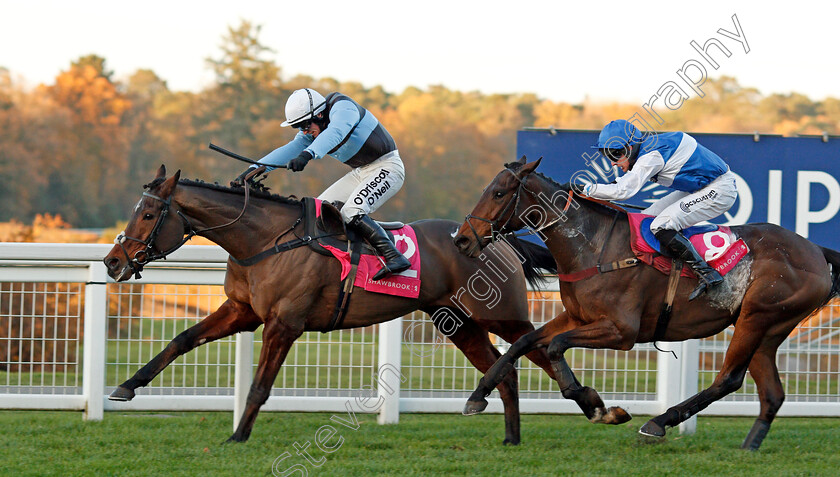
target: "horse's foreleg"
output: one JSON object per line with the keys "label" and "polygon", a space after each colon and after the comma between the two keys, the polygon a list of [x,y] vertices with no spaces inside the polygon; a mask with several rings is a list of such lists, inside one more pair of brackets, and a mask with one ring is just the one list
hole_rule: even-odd
{"label": "horse's foreleg", "polygon": [[[527,334],[534,331],[534,327],[532,323],[528,321],[510,321],[488,320],[488,331],[497,335],[509,343],[515,343],[518,339]],[[528,359],[541,368],[553,379],[555,379],[554,371],[544,347],[541,347],[525,354]],[[485,324],[479,323],[481,327]]]}
{"label": "horse's foreleg", "polygon": [[246,400],[246,406],[235,432],[227,441],[243,442],[248,440],[260,408],[269,397],[272,386],[280,368],[294,342],[302,333],[302,329],[294,330],[282,323],[279,318],[274,318],[266,322],[263,333],[263,344],[256,372]]}
{"label": "horse's foreleg", "polygon": [[[486,372],[501,355],[491,342],[486,331],[480,328],[475,322],[464,316],[462,320],[462,324],[455,333],[448,338],[460,349],[471,363],[482,373]],[[514,368],[506,374],[498,385],[499,392],[504,406],[505,424],[505,435],[504,444],[516,445],[520,444],[520,417],[518,395],[518,374]]]}
{"label": "horse's foreleg", "polygon": [[759,349],[753,357],[749,365],[749,371],[757,387],[761,407],[759,415],[741,447],[747,450],[757,450],[768,433],[771,424],[784,400],[784,390],[781,382],[776,364],[775,357],[778,344],[769,346],[766,342]]}
{"label": "horse's foreleg", "polygon": [[623,349],[627,341],[624,337],[615,323],[609,320],[601,320],[563,333],[554,337],[548,347],[548,355],[558,384],[564,397],[575,401],[591,422],[617,425],[628,421],[633,418],[627,411],[620,407],[615,406],[607,409],[602,399],[595,389],[580,384],[565,359],[564,354],[566,350],[572,347]]}
{"label": "horse's foreleg", "polygon": [[201,345],[243,331],[254,331],[262,322],[248,305],[227,300],[214,312],[195,325],[176,336],[166,347],[129,379],[123,383],[109,396],[109,400],[122,401],[130,401],[135,395],[135,389],[145,386],[151,381],[176,358]]}
{"label": "horse's foreleg", "polygon": [[513,343],[507,352],[496,361],[479,381],[477,388],[469,398],[462,413],[467,416],[482,412],[488,404],[485,398],[514,368],[514,362],[523,355],[546,346],[554,335],[567,324],[567,319],[564,313],[557,317],[540,328],[524,335]]}
{"label": "horse's foreleg", "polygon": [[692,397],[670,408],[664,413],[648,421],[639,431],[643,435],[658,437],[664,437],[666,427],[673,427],[688,419],[707,407],[713,402],[735,391],[741,387],[749,364],[762,338],[762,330],[755,327],[751,330],[747,319],[741,319],[736,324],[732,340],[726,352],[722,368],[711,385]]}
{"label": "horse's foreleg", "polygon": [[[525,354],[526,357],[545,370],[548,375],[560,384],[562,389],[581,389],[583,390],[564,397],[575,400],[587,418],[596,423],[620,424],[631,419],[629,413],[618,407],[606,408],[598,393],[592,388],[582,386],[562,356],[560,360],[552,362],[549,358],[544,346]],[[495,328],[490,330],[510,342],[514,342],[525,332],[518,332],[522,327],[505,322],[501,322],[503,326],[496,330]],[[531,322],[518,322],[520,323],[532,327]],[[563,383],[557,377],[556,372],[559,372]]]}

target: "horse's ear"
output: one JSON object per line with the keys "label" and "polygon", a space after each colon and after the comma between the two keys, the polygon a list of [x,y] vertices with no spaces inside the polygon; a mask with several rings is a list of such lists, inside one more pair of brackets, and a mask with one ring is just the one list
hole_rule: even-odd
{"label": "horse's ear", "polygon": [[517,162],[524,165],[526,162],[526,157],[524,154]]}
{"label": "horse's ear", "polygon": [[539,165],[542,159],[542,157],[539,158],[539,159],[531,163],[525,165],[520,171],[520,177],[523,177],[533,172]]}
{"label": "horse's ear", "polygon": [[157,172],[155,179],[159,179],[167,177],[166,176],[166,170],[165,165],[161,164]]}
{"label": "horse's ear", "polygon": [[177,184],[180,177],[180,168],[176,173],[165,181],[161,185],[158,191],[158,195],[162,198],[166,198],[170,196],[174,190]]}

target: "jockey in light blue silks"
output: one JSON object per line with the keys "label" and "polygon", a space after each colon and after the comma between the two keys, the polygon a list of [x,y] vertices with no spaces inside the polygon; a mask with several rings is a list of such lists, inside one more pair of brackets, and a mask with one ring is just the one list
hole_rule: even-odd
{"label": "jockey in light blue silks", "polygon": [[[329,202],[344,201],[341,214],[346,224],[366,239],[385,260],[384,266],[373,276],[373,280],[379,280],[393,273],[398,273],[411,267],[409,260],[398,252],[380,225],[368,216],[399,191],[404,182],[405,171],[394,140],[374,115],[347,96],[333,92],[325,98],[313,89],[305,88],[294,91],[287,101],[285,109],[287,119],[281,125],[299,128],[298,132],[292,141],[261,158],[259,162],[268,166],[286,165],[289,170],[301,172],[309,161],[329,154],[353,169],[323,192],[318,198]],[[238,176],[240,182],[255,165]]]}
{"label": "jockey in light blue silks", "polygon": [[623,171],[623,175],[610,184],[587,184],[583,190],[584,195],[602,200],[624,200],[636,194],[648,180],[675,191],[655,202],[641,213],[655,216],[651,224],[651,229],[663,247],[690,266],[700,280],[700,284],[692,293],[689,299],[693,300],[709,287],[719,284],[723,280],[720,274],[705,262],[681,230],[721,215],[732,207],[737,197],[735,176],[720,157],[701,145],[692,137],[682,132],[672,132],[644,135],[632,124],[625,120],[614,120],[602,129],[595,148]]}

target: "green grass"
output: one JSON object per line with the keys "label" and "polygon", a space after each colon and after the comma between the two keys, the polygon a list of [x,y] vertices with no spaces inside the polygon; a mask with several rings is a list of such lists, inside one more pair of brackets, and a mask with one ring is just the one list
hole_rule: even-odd
{"label": "green grass", "polygon": [[[696,435],[680,436],[674,429],[657,444],[644,443],[636,432],[647,418],[639,415],[630,423],[616,427],[589,424],[582,416],[522,416],[522,446],[502,447],[503,421],[500,415],[476,416],[403,414],[397,426],[377,426],[374,416],[357,414],[360,424],[358,430],[347,429],[330,420],[331,413],[264,413],[258,417],[251,440],[244,444],[221,444],[231,433],[231,413],[191,412],[159,414],[109,412],[103,422],[83,422],[79,412],[1,411],[0,424],[4,429],[0,442],[0,475],[63,475],[218,476],[272,475],[272,463],[286,451],[292,456],[278,464],[279,473],[295,464],[305,465],[310,476],[510,475],[514,476],[571,475],[738,475],[836,475],[840,464],[840,418],[780,418],[774,424],[760,452],[745,452],[738,449],[754,419],[701,417]],[[314,446],[315,433],[324,425],[333,425],[339,432],[328,443],[337,446],[339,434],[344,441],[336,451],[328,455]],[[317,468],[296,454],[293,444],[311,442],[310,456],[326,460]]]}

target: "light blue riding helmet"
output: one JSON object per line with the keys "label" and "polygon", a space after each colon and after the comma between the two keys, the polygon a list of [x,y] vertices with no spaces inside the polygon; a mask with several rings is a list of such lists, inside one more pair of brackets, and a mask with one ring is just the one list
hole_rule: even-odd
{"label": "light blue riding helmet", "polygon": [[623,120],[613,120],[603,128],[599,135],[597,144],[590,146],[594,149],[623,149],[625,146],[640,143],[644,138],[643,134],[630,122],[622,119]]}

